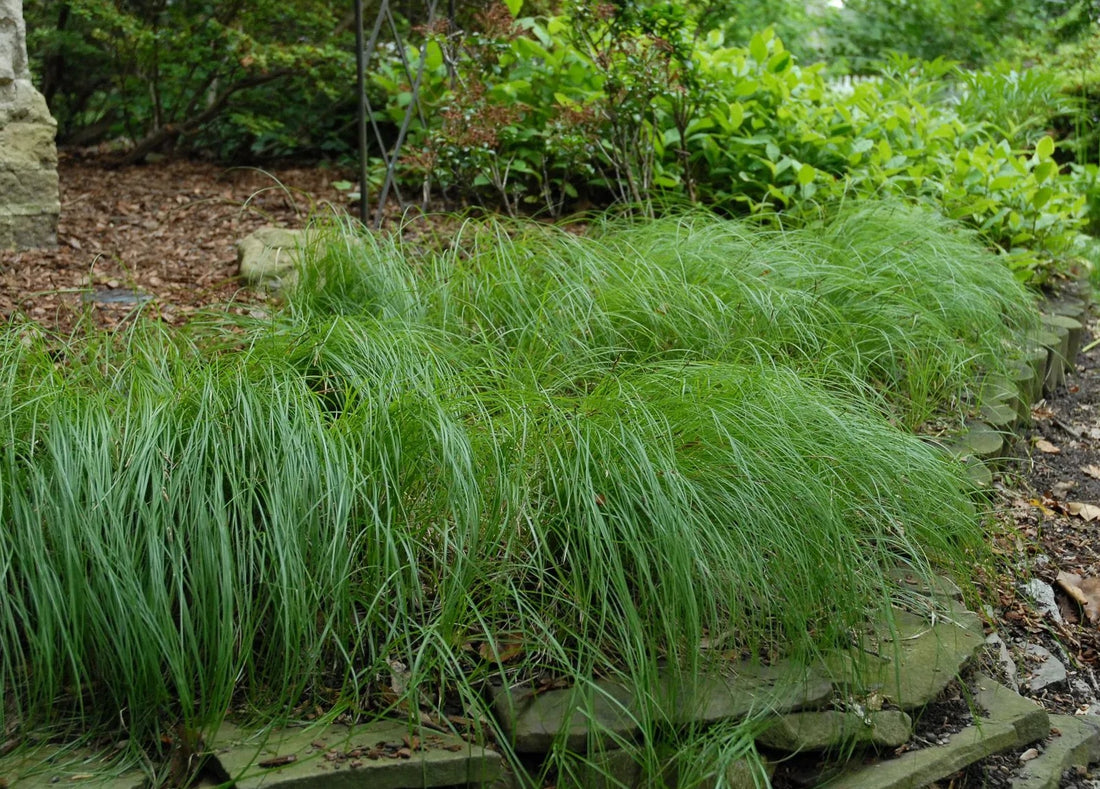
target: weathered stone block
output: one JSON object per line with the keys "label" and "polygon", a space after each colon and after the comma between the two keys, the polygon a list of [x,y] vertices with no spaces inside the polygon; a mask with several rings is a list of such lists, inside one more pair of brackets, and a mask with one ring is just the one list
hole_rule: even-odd
{"label": "weathered stone block", "polygon": [[[24,249],[55,246],[57,242],[57,224],[58,218],[56,212],[24,215],[12,215],[6,218],[0,217],[0,224],[7,222],[11,248]],[[5,233],[0,232],[0,239],[4,238]]]}
{"label": "weathered stone block", "polygon": [[[0,249],[56,245],[57,218],[60,208],[56,170],[57,156],[55,142],[56,123],[50,116],[45,100],[34,88],[29,78],[21,0],[0,0]],[[49,173],[53,176],[39,177],[40,172]]]}
{"label": "weathered stone block", "polygon": [[987,677],[979,675],[975,706],[988,711],[977,723],[951,736],[947,744],[910,752],[896,759],[853,768],[843,776],[829,783],[830,789],[914,789],[927,786],[989,755],[1021,746],[1040,739],[1049,733],[1050,725],[1047,713],[1035,703],[1016,694]]}
{"label": "weathered stone block", "polygon": [[59,213],[58,190],[58,174],[54,168],[13,168],[0,161],[0,212],[27,214],[38,213]]}
{"label": "weathered stone block", "polygon": [[896,748],[909,740],[912,730],[912,721],[909,715],[899,710],[884,710],[861,715],[854,712],[822,711],[794,713],[782,716],[755,740],[758,745],[790,753],[832,750],[867,746]]}
{"label": "weathered stone block", "polygon": [[971,612],[953,609],[949,616],[940,614],[935,621],[896,608],[891,625],[883,622],[872,627],[864,636],[860,648],[851,650],[851,663],[856,673],[851,680],[857,693],[878,692],[883,698],[904,710],[910,710],[923,707],[937,697],[984,645],[984,636],[980,620]]}
{"label": "weathered stone block", "polygon": [[14,170],[25,170],[56,167],[57,159],[55,140],[56,129],[53,125],[37,122],[17,121],[8,123],[0,129],[0,163]]}
{"label": "weathered stone block", "polygon": [[672,674],[657,678],[651,699],[615,680],[598,680],[590,686],[536,693],[524,688],[497,688],[491,691],[494,711],[517,753],[544,753],[561,737],[570,751],[584,752],[593,744],[634,740],[641,732],[640,721],[653,716],[678,724],[710,724],[720,721],[741,719],[762,708],[783,712],[819,706],[833,696],[832,681],[823,674],[811,672],[808,676],[789,665],[781,664],[767,667],[739,664],[728,666],[724,673],[705,676],[694,682]]}
{"label": "weathered stone block", "polygon": [[1012,789],[1058,789],[1062,784],[1063,770],[1076,766],[1085,766],[1100,761],[1100,718],[1091,715],[1082,717],[1055,715],[1050,718],[1051,727],[1058,730],[1038,758],[1025,763],[1011,783]]}
{"label": "weathered stone block", "polygon": [[499,754],[451,735],[429,730],[410,732],[409,727],[400,723],[385,721],[351,727],[338,725],[250,734],[225,724],[213,739],[211,746],[213,756],[238,789],[409,789],[416,787],[477,786],[492,784],[501,774],[501,759]]}
{"label": "weathered stone block", "polygon": [[22,12],[22,0],[0,0],[0,86],[8,85],[19,79],[25,79],[29,76],[27,69],[27,55],[25,41],[25,25]]}
{"label": "weathered stone block", "polygon": [[44,98],[28,79],[19,79],[4,88],[0,86],[0,127],[15,122],[41,123],[55,128],[56,123],[50,114]]}

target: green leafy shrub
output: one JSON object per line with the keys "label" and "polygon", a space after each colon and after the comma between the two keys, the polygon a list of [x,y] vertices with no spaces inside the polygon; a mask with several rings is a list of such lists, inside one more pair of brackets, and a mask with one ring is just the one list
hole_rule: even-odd
{"label": "green leafy shrub", "polygon": [[[32,67],[59,122],[60,140],[80,143],[125,139],[134,146],[134,159],[161,150],[206,151],[208,155],[233,158],[331,148],[343,133],[348,114],[332,117],[330,109],[354,105],[351,30],[333,6],[309,0],[212,4],[190,0],[179,2],[82,0],[54,3],[33,0],[25,4]],[[272,100],[274,86],[279,87],[279,101]]]}
{"label": "green leafy shrub", "polygon": [[[569,16],[514,20],[500,5],[472,37],[439,33],[427,41],[423,96],[430,111],[412,128],[407,160],[422,185],[435,181],[463,200],[497,200],[511,212],[544,210],[556,214],[577,201],[617,199],[650,214],[656,205],[699,203],[730,214],[814,213],[819,205],[852,198],[897,196],[939,205],[944,212],[979,229],[990,246],[1010,253],[1007,259],[1023,280],[1046,281],[1074,258],[1084,205],[1057,161],[1039,108],[1055,113],[1068,106],[1048,74],[1024,75],[998,68],[984,75],[961,73],[953,63],[893,56],[878,78],[860,81],[845,91],[830,84],[820,66],[802,67],[770,29],[753,36],[746,47],[727,47],[718,32],[695,36],[689,19],[660,6],[605,11],[582,4]],[[392,121],[403,115],[410,95],[403,70],[378,75],[378,84],[397,100],[387,110]]]}

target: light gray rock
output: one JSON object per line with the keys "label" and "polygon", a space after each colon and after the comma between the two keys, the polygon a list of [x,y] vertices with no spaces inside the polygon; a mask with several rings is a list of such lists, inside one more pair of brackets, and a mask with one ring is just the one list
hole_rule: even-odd
{"label": "light gray rock", "polygon": [[407,725],[395,722],[378,722],[354,727],[338,725],[281,730],[271,733],[247,733],[226,723],[208,745],[217,761],[239,789],[408,789],[415,787],[490,785],[501,776],[501,758],[497,753],[466,742],[456,736],[430,730],[411,731]]}
{"label": "light gray rock", "polygon": [[792,713],[782,716],[756,739],[757,745],[791,753],[806,751],[819,751],[857,747],[897,747],[908,741],[912,732],[912,721],[909,715],[899,710],[878,711],[860,715],[856,712],[826,711]]}
{"label": "light gray rock", "polygon": [[237,242],[239,273],[240,277],[251,285],[277,288],[290,283],[307,242],[306,231],[264,226]]}
{"label": "light gray rock", "polygon": [[985,642],[995,651],[995,658],[1004,673],[1007,683],[1015,692],[1019,692],[1018,669],[1007,646],[999,634],[994,632],[988,635]]}
{"label": "light gray rock", "polygon": [[1064,770],[1077,766],[1086,766],[1100,760],[1100,719],[1093,716],[1074,716],[1056,715],[1050,718],[1051,727],[1055,732],[1039,757],[1024,764],[1011,781],[1011,789],[1058,789]]}
{"label": "light gray rock", "polygon": [[11,85],[17,80],[25,80],[29,78],[25,37],[26,33],[22,9],[22,0],[0,0],[0,88]]}
{"label": "light gray rock", "polygon": [[1027,680],[1028,687],[1033,693],[1054,685],[1064,683],[1067,678],[1067,672],[1063,663],[1052,655],[1050,651],[1038,644],[1028,643],[1025,647],[1025,654],[1028,659],[1029,670]]}
{"label": "light gray rock", "polygon": [[56,167],[57,159],[55,142],[56,124],[50,115],[44,99],[32,86],[28,70],[21,0],[0,0],[0,249],[15,249],[56,245],[60,206]]}
{"label": "light gray rock", "polygon": [[987,756],[1026,745],[1045,737],[1050,731],[1049,717],[1042,708],[989,678],[979,675],[975,704],[988,712],[973,725],[951,736],[946,744],[907,753],[896,759],[853,768],[837,779],[829,782],[830,789],[916,789],[927,786]]}
{"label": "light gray rock", "polygon": [[1057,604],[1052,586],[1041,579],[1033,579],[1023,586],[1024,591],[1035,601],[1038,610],[1044,615],[1049,617],[1057,623],[1062,624],[1063,620]]}

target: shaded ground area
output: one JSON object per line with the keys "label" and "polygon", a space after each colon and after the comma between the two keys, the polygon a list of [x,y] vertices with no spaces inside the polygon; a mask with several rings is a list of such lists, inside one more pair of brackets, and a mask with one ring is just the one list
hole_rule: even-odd
{"label": "shaded ground area", "polygon": [[[66,330],[89,307],[98,323],[109,326],[133,310],[134,302],[123,291],[152,295],[151,305],[167,322],[177,322],[199,307],[232,302],[241,308],[258,299],[237,283],[235,241],[266,223],[300,228],[312,210],[324,210],[327,200],[339,204],[342,194],[331,185],[341,174],[324,169],[292,168],[263,171],[253,168],[227,168],[195,162],[170,162],[113,170],[104,169],[100,160],[63,153],[59,165],[61,200],[58,249],[0,253],[0,319],[20,312],[40,322]],[[93,294],[109,291],[104,301]]]}
{"label": "shaded ground area", "polygon": [[[1000,515],[1007,529],[994,543],[1012,587],[1001,586],[998,600],[987,600],[1009,645],[1024,642],[1040,643],[1067,663],[1071,681],[1033,694],[1053,712],[1082,713],[1095,703],[1100,684],[1096,671],[1100,668],[1100,347],[1089,347],[1100,326],[1093,319],[1086,340],[1086,351],[1078,355],[1076,374],[1070,377],[1065,388],[1033,409],[1033,425],[1016,446],[1017,462],[1003,473],[995,503],[1005,511]],[[1025,683],[1032,661],[1025,660],[1019,675]],[[1085,690],[1085,685],[1092,687],[1092,697]]]}
{"label": "shaded ground area", "polygon": [[[333,183],[347,174],[319,169],[229,169],[201,163],[174,162],[106,171],[97,160],[66,153],[60,163],[62,213],[58,249],[0,253],[0,319],[20,314],[67,332],[83,314],[103,326],[116,325],[136,307],[132,295],[151,298],[146,308],[170,323],[181,323],[196,309],[220,304],[237,311],[251,309],[264,298],[243,289],[236,277],[236,241],[263,224],[302,227],[311,212],[326,210],[329,201],[341,212],[347,207]],[[1098,328],[1094,321],[1068,387],[1033,409],[1033,425],[1016,445],[1017,460],[1001,474],[990,501],[1000,527],[993,538],[999,564],[997,576],[980,578],[989,624],[1001,634],[1016,664],[1020,690],[1056,713],[1100,713],[1100,377],[1100,347],[1088,348]],[[1010,756],[997,758],[956,777],[953,786],[1003,786],[1015,764]],[[1040,688],[1034,678],[1045,663],[1031,649],[1039,645],[1066,668],[1066,678]],[[946,719],[926,732],[930,742],[952,726]],[[1091,777],[1073,777],[1065,786],[1097,786]]]}

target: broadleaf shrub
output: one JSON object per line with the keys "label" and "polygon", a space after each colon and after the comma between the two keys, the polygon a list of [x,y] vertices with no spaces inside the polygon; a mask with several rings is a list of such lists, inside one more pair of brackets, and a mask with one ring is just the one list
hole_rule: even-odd
{"label": "broadleaf shrub", "polygon": [[[728,214],[815,213],[819,204],[862,197],[899,197],[931,204],[978,229],[989,246],[1004,251],[1020,278],[1041,282],[1057,274],[1074,258],[1086,205],[1060,164],[1057,146],[1031,114],[1056,93],[1050,78],[995,69],[986,75],[967,74],[947,60],[923,61],[899,55],[882,64],[880,76],[842,88],[829,81],[821,65],[803,66],[770,29],[758,33],[744,46],[728,46],[718,31],[698,35],[690,19],[661,3],[651,8],[573,5],[558,17],[513,19],[502,4],[484,18],[477,36],[451,30],[430,30],[421,95],[425,107],[410,131],[404,177],[421,186],[435,184],[456,201],[501,203],[508,211],[558,214],[591,204],[626,203],[648,214],[658,205],[696,203]],[[395,64],[375,75],[375,84],[391,97],[386,118],[403,118],[410,94],[407,72]],[[419,49],[410,43],[407,56],[418,66]],[[1009,85],[1016,97],[998,103]]]}

